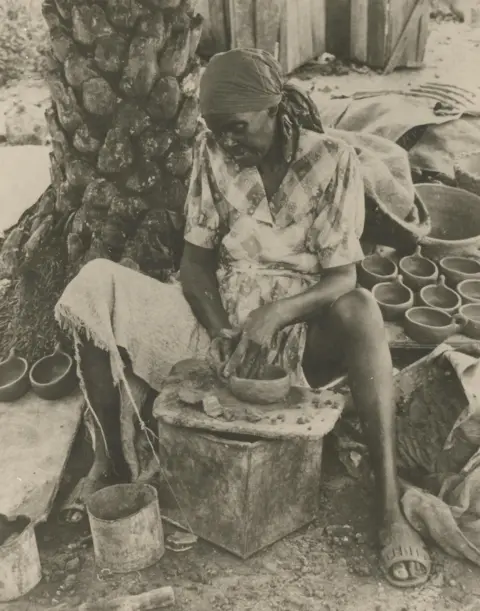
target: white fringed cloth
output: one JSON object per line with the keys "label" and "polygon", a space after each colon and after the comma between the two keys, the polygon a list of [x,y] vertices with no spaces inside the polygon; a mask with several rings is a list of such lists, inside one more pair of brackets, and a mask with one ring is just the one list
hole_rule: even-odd
{"label": "white fringed cloth", "polygon": [[[150,450],[146,449],[141,410],[151,387],[159,392],[163,380],[167,377],[173,365],[184,359],[206,357],[209,345],[209,336],[196,320],[178,285],[162,283],[143,274],[107,260],[97,259],[86,264],[66,288],[55,308],[55,316],[62,329],[72,336],[74,340],[79,380],[86,402],[86,422],[94,445],[98,441],[93,424],[95,417],[85,385],[79,361],[79,347],[83,337],[109,353],[113,380],[120,392],[120,416],[123,451],[134,481],[148,479],[156,470],[158,463]],[[133,370],[127,369],[118,348],[123,348],[128,355]]]}

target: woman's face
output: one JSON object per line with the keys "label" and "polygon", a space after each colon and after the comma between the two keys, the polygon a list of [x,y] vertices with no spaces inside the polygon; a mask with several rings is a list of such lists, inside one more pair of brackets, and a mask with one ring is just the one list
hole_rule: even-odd
{"label": "woman's face", "polygon": [[230,157],[234,159],[240,166],[254,166],[259,164],[271,148],[275,136],[276,124],[276,109],[268,109],[264,111],[218,115],[208,115],[204,117],[208,127],[213,133],[218,143]]}

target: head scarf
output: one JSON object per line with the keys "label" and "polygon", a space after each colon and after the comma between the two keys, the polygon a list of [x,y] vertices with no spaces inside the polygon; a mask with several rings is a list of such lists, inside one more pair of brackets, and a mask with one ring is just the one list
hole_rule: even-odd
{"label": "head scarf", "polygon": [[280,65],[271,54],[262,49],[235,49],[214,55],[209,62],[202,76],[199,95],[201,112],[204,116],[211,115],[262,111],[278,105],[280,118],[295,126],[300,126],[320,133],[324,132],[318,110],[308,94],[291,83],[287,83]]}

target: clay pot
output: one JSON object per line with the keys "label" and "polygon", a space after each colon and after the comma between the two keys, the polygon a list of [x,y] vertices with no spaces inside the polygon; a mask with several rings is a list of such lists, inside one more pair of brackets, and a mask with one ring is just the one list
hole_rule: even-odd
{"label": "clay pot", "polygon": [[478,255],[480,246],[480,197],[462,189],[436,184],[415,184],[416,194],[423,203],[430,216],[431,229],[428,235],[421,237],[419,242],[422,246],[423,254],[427,257],[436,260],[446,256],[455,256]]}
{"label": "clay pot", "polygon": [[425,307],[414,307],[406,312],[404,325],[405,331],[409,337],[425,347],[433,347],[440,344],[453,335],[462,331],[465,324],[464,319],[458,314],[453,317],[441,310],[435,308]]}
{"label": "clay pot", "polygon": [[434,308],[439,309],[451,315],[457,312],[462,304],[460,296],[452,289],[448,288],[445,284],[445,278],[442,274],[439,279],[438,283],[427,286],[421,289],[419,299],[422,305]]}
{"label": "clay pot", "polygon": [[264,405],[282,402],[288,394],[291,387],[291,381],[290,377],[282,368],[275,366],[267,366],[264,370],[264,377],[262,380],[241,378],[234,376],[229,377],[229,387],[232,394],[242,401],[254,404],[264,404]]}
{"label": "clay pot", "polygon": [[380,283],[373,287],[372,293],[382,311],[384,320],[391,321],[402,318],[405,312],[413,306],[414,300],[413,292],[404,284],[402,276],[398,276],[396,279],[390,282]]}
{"label": "clay pot", "polygon": [[465,280],[459,283],[457,287],[457,291],[462,299],[464,303],[480,303],[480,279],[478,280]]}
{"label": "clay pot", "polygon": [[30,381],[33,391],[40,397],[47,400],[56,400],[68,395],[73,391],[77,384],[77,379],[73,359],[66,353],[62,351],[58,342],[53,353],[37,361],[33,366],[30,372]]}
{"label": "clay pot", "polygon": [[417,246],[416,252],[412,255],[407,256],[400,259],[399,267],[404,279],[405,284],[414,291],[418,291],[424,287],[430,285],[435,282],[438,277],[439,272],[435,263],[422,255],[420,246]]}
{"label": "clay pot", "polygon": [[480,340],[480,303],[472,303],[464,305],[460,308],[459,314],[463,322],[463,333],[469,337],[476,340]]}
{"label": "clay pot", "polygon": [[439,264],[443,274],[445,275],[448,283],[452,288],[456,288],[459,283],[465,280],[480,279],[480,263],[473,259],[465,257],[445,257],[440,260]]}
{"label": "clay pot", "polygon": [[376,284],[390,281],[396,278],[398,274],[398,270],[396,265],[392,260],[377,253],[374,253],[364,258],[360,263],[358,267],[358,279],[360,284],[365,288],[371,290]]}
{"label": "clay pot", "polygon": [[14,348],[12,348],[7,359],[0,363],[0,401],[5,402],[9,402],[17,400],[24,395],[28,391],[30,386],[28,372],[29,367],[26,359],[17,356]]}

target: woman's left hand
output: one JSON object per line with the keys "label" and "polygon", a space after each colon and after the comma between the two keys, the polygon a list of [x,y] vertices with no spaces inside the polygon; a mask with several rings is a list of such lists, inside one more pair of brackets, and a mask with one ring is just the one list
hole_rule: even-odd
{"label": "woman's left hand", "polygon": [[260,346],[267,347],[271,345],[274,335],[285,325],[282,316],[280,302],[273,302],[262,306],[252,311],[247,317],[243,325],[243,333],[246,338]]}

